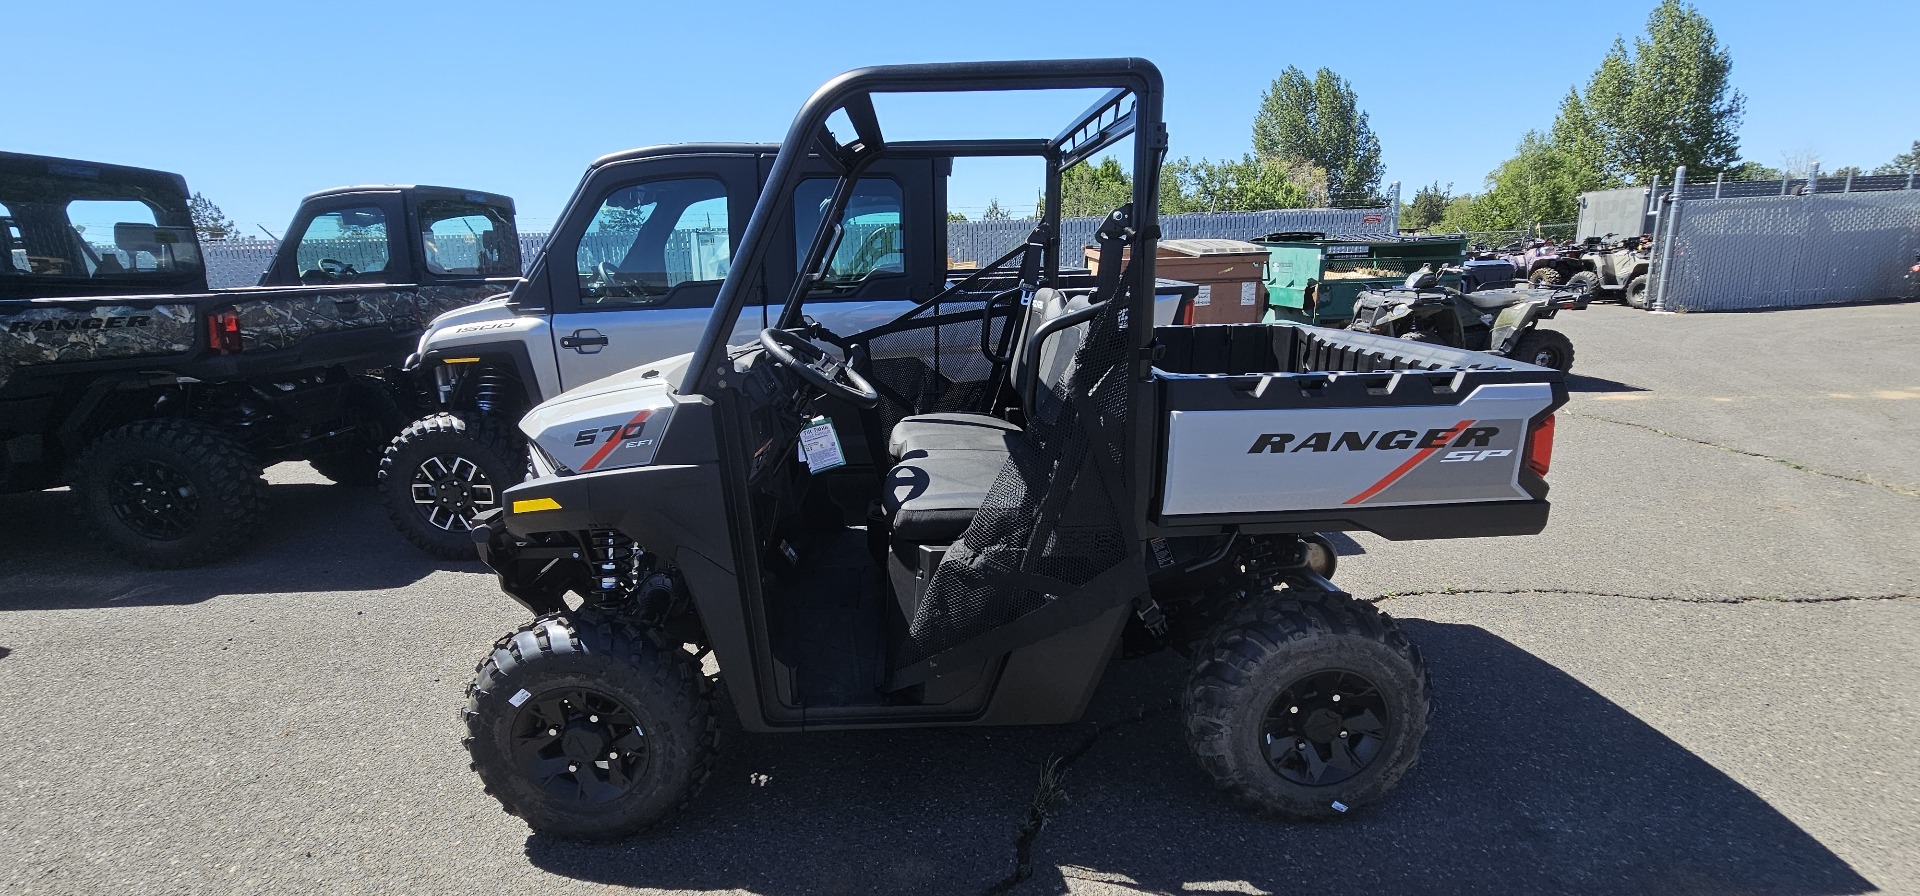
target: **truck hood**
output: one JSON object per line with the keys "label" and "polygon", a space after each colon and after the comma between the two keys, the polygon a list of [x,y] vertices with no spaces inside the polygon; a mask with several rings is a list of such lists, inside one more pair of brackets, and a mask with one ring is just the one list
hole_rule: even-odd
{"label": "truck hood", "polygon": [[545,458],[562,473],[578,473],[645,465],[651,461],[670,416],[679,383],[692,359],[690,353],[624,371],[563,393],[536,406],[520,420],[520,429]]}

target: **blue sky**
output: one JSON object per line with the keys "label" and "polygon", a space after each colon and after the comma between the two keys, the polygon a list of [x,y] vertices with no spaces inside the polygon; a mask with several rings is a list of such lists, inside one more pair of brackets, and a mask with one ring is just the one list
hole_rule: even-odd
{"label": "blue sky", "polygon": [[[300,196],[323,187],[364,182],[425,182],[503,192],[516,197],[525,231],[549,227],[590,159],[645,144],[705,140],[778,140],[805,96],[836,72],[873,63],[1136,54],[1154,60],[1166,74],[1172,155],[1236,156],[1250,149],[1250,122],[1265,87],[1285,66],[1330,67],[1351,81],[1383,144],[1388,179],[1474,190],[1527,129],[1547,127],[1566,88],[1584,83],[1616,34],[1637,34],[1652,3],[1536,4],[1513,11],[1435,3],[1069,4],[983,0],[960,4],[550,2],[542,3],[181,3],[165,6],[94,0],[81,16],[57,3],[15,3],[0,18],[0,54],[20,81],[0,125],[0,148],[176,170],[246,227],[284,228]],[[1801,4],[1699,0],[1733,55],[1735,84],[1749,98],[1741,140],[1745,157],[1778,166],[1784,153],[1812,152],[1827,167],[1881,164],[1920,138],[1910,1]],[[990,166],[963,172],[953,203],[972,217],[993,197],[1018,210],[1032,203],[1032,172]],[[1078,102],[991,109],[1013,137],[1026,120],[1048,133]],[[932,116],[919,116],[912,129],[931,132]]]}

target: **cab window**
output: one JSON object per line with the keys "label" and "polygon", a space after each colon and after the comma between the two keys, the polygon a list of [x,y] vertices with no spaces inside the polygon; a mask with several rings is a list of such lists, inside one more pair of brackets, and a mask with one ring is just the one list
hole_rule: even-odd
{"label": "cab window", "polygon": [[302,284],[318,284],[355,282],[369,275],[385,272],[390,261],[386,216],[377,206],[364,206],[330,211],[316,215],[309,223],[296,247],[296,259]]}
{"label": "cab window", "polygon": [[576,254],[582,304],[601,306],[648,306],[666,303],[670,291],[683,284],[724,281],[731,258],[726,188],[721,181],[706,176],[631,185],[615,190],[604,199],[582,237]]}
{"label": "cab window", "polygon": [[462,201],[430,200],[420,204],[420,240],[421,256],[428,274],[453,277],[508,277],[521,275],[517,238],[503,211],[489,206]]}
{"label": "cab window", "polygon": [[[903,193],[899,183],[887,178],[863,178],[857,183],[840,220],[844,231],[827,267],[820,289],[852,287],[876,274],[905,273]],[[796,258],[803,258],[811,244],[836,182],[833,178],[816,178],[803,181],[796,191],[795,216]]]}

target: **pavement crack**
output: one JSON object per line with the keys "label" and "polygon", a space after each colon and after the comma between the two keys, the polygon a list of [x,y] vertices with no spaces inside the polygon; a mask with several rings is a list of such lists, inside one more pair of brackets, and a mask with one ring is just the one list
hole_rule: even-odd
{"label": "pavement crack", "polygon": [[1144,705],[1132,714],[1119,719],[1093,724],[1084,736],[1068,751],[1050,757],[1042,764],[1039,781],[1029,805],[1025,819],[1015,844],[1015,863],[1012,873],[984,890],[985,896],[997,896],[1008,892],[1032,876],[1032,847],[1065,795],[1064,785],[1065,777],[1071,766],[1093,748],[1103,735],[1111,731],[1151,719],[1173,708],[1174,700],[1169,698]]}
{"label": "pavement crack", "polygon": [[1634,594],[1559,588],[1518,588],[1510,589],[1446,587],[1440,589],[1388,591],[1372,598],[1364,598],[1365,602],[1378,603],[1403,598],[1456,595],[1522,596],[1537,595],[1553,595],[1610,598],[1646,601],[1704,604],[1738,604],[1761,603],[1812,604],[1855,602],[1920,601],[1919,594],[1826,595],[1789,596],[1780,594],[1708,596]]}
{"label": "pavement crack", "polygon": [[1700,439],[1677,433],[1648,424],[1562,409],[1559,413],[1571,417],[1598,421],[1645,430],[1662,436],[1775,463],[1807,473],[1875,487],[1908,497],[1920,497],[1920,491],[1910,487],[1865,477],[1829,472],[1789,459]]}

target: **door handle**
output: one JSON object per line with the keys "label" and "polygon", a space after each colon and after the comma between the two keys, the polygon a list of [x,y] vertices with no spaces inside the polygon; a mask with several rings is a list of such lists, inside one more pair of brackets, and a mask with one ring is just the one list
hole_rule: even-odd
{"label": "door handle", "polygon": [[599,352],[600,348],[608,345],[610,341],[606,336],[593,329],[582,329],[561,338],[560,343],[563,348],[570,348],[582,354],[591,354]]}

